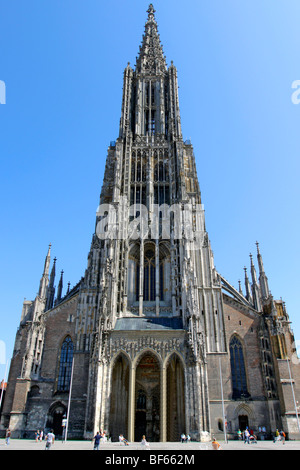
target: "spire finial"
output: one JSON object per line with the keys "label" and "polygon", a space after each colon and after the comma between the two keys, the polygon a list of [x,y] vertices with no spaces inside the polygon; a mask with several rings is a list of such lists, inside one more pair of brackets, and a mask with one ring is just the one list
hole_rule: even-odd
{"label": "spire finial", "polygon": [[150,2],[149,7],[147,11],[149,20],[152,19],[154,19],[154,14],[156,11],[154,8],[153,4],[151,3]]}
{"label": "spire finial", "polygon": [[147,10],[148,16],[145,26],[145,32],[142,39],[142,45],[140,46],[139,55],[137,58],[136,67],[136,71],[141,72],[148,75],[154,75],[159,74],[167,70],[167,66],[159,36],[157,24],[154,13],[155,11],[152,2]]}

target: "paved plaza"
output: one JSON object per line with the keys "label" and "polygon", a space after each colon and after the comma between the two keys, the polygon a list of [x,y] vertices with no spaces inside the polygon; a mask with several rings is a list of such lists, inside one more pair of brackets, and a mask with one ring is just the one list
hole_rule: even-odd
{"label": "paved plaza", "polygon": [[[223,451],[234,450],[256,451],[263,450],[300,450],[300,441],[286,441],[284,445],[282,442],[264,441],[258,441],[257,444],[245,444],[241,441],[229,441],[226,445],[223,441],[219,441]],[[180,443],[169,442],[165,443],[150,443],[150,450],[157,454],[160,450],[165,454],[167,453],[171,456],[173,452],[177,454],[188,451],[189,454],[199,451],[212,450],[212,445],[210,442],[206,443],[193,442],[187,443]],[[11,439],[10,444],[5,446],[5,439],[0,439],[0,451],[21,450],[45,450],[45,442],[39,442],[37,443],[33,440],[25,440]],[[82,451],[86,450],[89,451],[93,450],[93,443],[90,441],[67,441],[66,443],[56,440],[51,450],[62,451],[74,451],[78,450]],[[137,451],[143,450],[140,443],[132,443],[128,446],[121,445],[117,443],[106,443],[100,445],[100,451],[108,451],[107,455],[114,453],[120,454],[120,452]]]}

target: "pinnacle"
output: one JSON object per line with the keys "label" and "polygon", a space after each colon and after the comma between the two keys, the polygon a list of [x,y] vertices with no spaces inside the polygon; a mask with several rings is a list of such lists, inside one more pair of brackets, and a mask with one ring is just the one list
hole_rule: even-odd
{"label": "pinnacle", "polygon": [[166,70],[166,63],[163,51],[158,32],[157,25],[154,14],[155,10],[152,3],[147,10],[148,17],[147,21],[145,25],[145,32],[143,36],[143,40],[140,49],[139,57],[137,59],[137,70],[140,72],[144,72],[148,74],[156,74],[162,72]]}

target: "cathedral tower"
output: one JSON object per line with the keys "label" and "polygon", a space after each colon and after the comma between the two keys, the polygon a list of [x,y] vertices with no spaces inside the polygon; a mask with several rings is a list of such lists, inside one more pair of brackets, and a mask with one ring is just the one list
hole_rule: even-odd
{"label": "cathedral tower", "polygon": [[[92,432],[96,422],[114,434],[123,430],[131,440],[140,438],[145,432],[151,440],[177,440],[183,429],[199,437],[209,429],[206,359],[206,352],[226,353],[221,285],[214,268],[213,257],[205,227],[192,144],[183,141],[178,96],[177,71],[173,63],[167,67],[155,19],[155,11],[151,3],[135,69],[128,64],[124,72],[122,107],[119,138],[109,149],[94,238],[89,256],[89,262],[82,290],[76,322],[77,351],[91,351],[86,432]],[[86,307],[87,303],[92,308],[93,314]],[[140,371],[150,370],[148,375]],[[111,397],[108,404],[105,397]]]}
{"label": "cathedral tower", "polygon": [[[115,441],[121,432],[131,441],[139,441],[144,433],[150,441],[178,441],[183,431],[196,440],[205,440],[224,431],[225,421],[228,436],[249,425],[257,434],[271,431],[283,426],[287,432],[297,436],[290,383],[295,383],[293,392],[299,393],[299,366],[290,360],[294,353],[293,336],[284,304],[271,296],[258,244],[257,251],[259,278],[251,255],[251,283],[245,267],[245,297],[240,283],[238,291],[216,270],[206,227],[192,144],[182,137],[176,66],[167,64],[159,37],[154,7],[150,4],[143,37],[135,66],[126,65],[123,80],[123,92],[119,136],[108,148],[104,178],[85,274],[77,284],[64,295],[62,270],[55,300],[55,258],[49,280],[50,248],[48,252],[37,298],[32,302],[26,301],[16,339],[1,428],[10,425],[15,436],[29,435],[37,429],[54,428],[56,434],[61,434],[63,417],[69,410],[69,436],[89,439],[101,428]],[[68,399],[71,392],[71,404],[68,411]]]}

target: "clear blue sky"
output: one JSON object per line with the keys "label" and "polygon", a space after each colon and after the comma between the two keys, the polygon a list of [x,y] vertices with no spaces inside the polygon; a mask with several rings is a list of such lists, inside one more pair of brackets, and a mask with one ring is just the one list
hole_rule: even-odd
{"label": "clear blue sky", "polygon": [[[144,30],[149,1],[139,0],[0,0],[0,79],[6,83],[6,105],[0,105],[1,206],[0,263],[0,341],[5,341],[7,357],[11,356],[24,298],[35,299],[48,245],[52,243],[52,254],[57,257],[57,271],[64,269],[65,291],[68,280],[74,286],[84,273],[95,221],[108,144],[117,138],[121,107],[123,71],[129,60],[134,66]],[[184,139],[192,139],[206,217],[206,224],[214,252],[216,267],[227,280],[237,287],[239,279],[243,279],[243,266],[249,266],[249,252],[255,253],[255,241],[259,241],[273,297],[285,299],[296,338],[300,340],[300,322],[298,302],[299,282],[299,192],[300,106],[292,103],[292,82],[300,79],[299,47],[300,43],[300,0],[155,0],[154,4],[161,38],[168,64],[173,60],[178,70],[180,106]],[[4,376],[4,365],[0,365],[0,379]]]}

